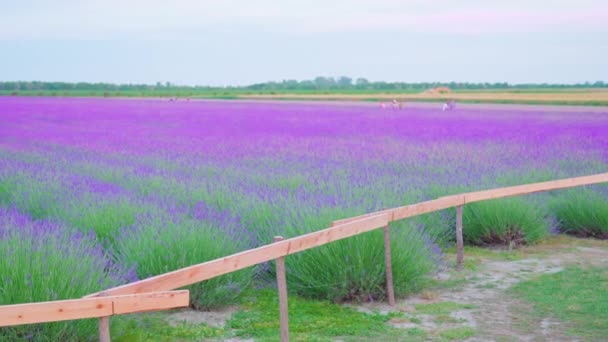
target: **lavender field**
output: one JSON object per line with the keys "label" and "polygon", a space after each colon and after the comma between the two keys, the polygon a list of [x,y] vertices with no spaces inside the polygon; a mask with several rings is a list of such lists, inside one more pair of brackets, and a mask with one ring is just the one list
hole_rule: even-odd
{"label": "lavender field", "polygon": [[[442,112],[440,106],[406,106],[402,110],[382,109],[377,104],[142,100],[2,97],[0,101],[0,282],[0,304],[6,304],[78,297],[117,284],[143,278],[271,242],[274,235],[290,237],[327,227],[332,220],[469,190],[482,189],[605,172],[608,168],[608,111],[523,107],[458,106],[455,110]],[[329,299],[334,301],[380,299],[384,296],[382,233],[372,232],[290,257],[287,262],[289,289],[305,297]],[[441,266],[441,251],[453,243],[454,212],[448,211],[408,220],[392,226],[396,293],[402,295],[423,289],[428,275]],[[523,243],[534,243],[547,234],[568,230],[559,214],[560,202],[582,194],[564,191],[497,202],[465,211],[465,227],[502,217],[506,220],[521,220],[534,227],[523,231]],[[249,287],[265,283],[271,268],[261,267],[217,278],[190,288],[193,308],[209,309],[234,300]],[[49,324],[47,336],[63,337],[86,333],[94,324],[74,323]],[[608,199],[606,185],[584,189],[600,201]],[[11,329],[12,336],[40,335],[25,328]],[[483,236],[469,236],[468,241],[484,244]]]}

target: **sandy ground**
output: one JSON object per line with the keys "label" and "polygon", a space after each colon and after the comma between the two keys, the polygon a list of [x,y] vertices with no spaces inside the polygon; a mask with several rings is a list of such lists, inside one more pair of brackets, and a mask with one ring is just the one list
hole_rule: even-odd
{"label": "sandy ground", "polygon": [[[438,331],[459,327],[472,327],[476,332],[475,336],[465,341],[577,341],[566,336],[560,328],[560,322],[551,317],[546,317],[537,320],[521,314],[531,309],[531,305],[507,294],[506,290],[517,283],[531,278],[536,275],[560,272],[565,266],[576,265],[608,266],[608,247],[573,247],[569,252],[561,251],[544,255],[540,257],[533,257],[512,261],[484,261],[475,272],[465,272],[466,283],[462,286],[436,291],[430,296],[426,293],[397,301],[396,309],[407,313],[415,313],[415,304],[426,304],[446,301],[472,305],[476,308],[455,311],[449,314],[454,318],[455,323],[437,323],[433,315],[415,315],[423,322],[419,324],[398,321],[391,323],[398,328],[422,328],[432,335]],[[383,304],[367,304],[359,307],[364,310],[387,312],[395,309]],[[437,274],[438,280],[447,281],[459,275],[457,271],[452,270]],[[531,326],[535,329],[525,329],[524,326]]]}

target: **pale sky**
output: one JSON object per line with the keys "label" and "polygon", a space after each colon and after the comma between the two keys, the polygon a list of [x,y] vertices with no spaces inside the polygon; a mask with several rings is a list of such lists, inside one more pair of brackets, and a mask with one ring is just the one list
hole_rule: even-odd
{"label": "pale sky", "polygon": [[86,81],[94,82],[141,83],[168,82],[193,85],[240,85],[271,80],[296,79],[311,79],[317,76],[338,76],[363,77],[373,80],[414,82],[437,81],[569,83],[601,80],[608,83],[608,0],[421,0],[279,1],[115,0],[93,1],[60,0],[50,1],[22,0],[0,0],[0,80]]}

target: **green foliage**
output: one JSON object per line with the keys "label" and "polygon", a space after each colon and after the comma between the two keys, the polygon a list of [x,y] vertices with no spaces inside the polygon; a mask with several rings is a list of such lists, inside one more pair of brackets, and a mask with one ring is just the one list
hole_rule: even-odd
{"label": "green foliage", "polygon": [[449,341],[464,340],[469,338],[475,335],[475,331],[471,328],[469,327],[458,327],[456,328],[452,328],[444,330],[440,332],[440,336],[445,339]]}
{"label": "green foliage", "polygon": [[103,241],[111,244],[120,229],[126,226],[132,225],[135,221],[135,217],[140,208],[124,198],[101,199],[96,199],[91,196],[74,203],[67,203],[60,214],[65,221],[84,231],[93,230],[100,241]]}
{"label": "green foliage", "polygon": [[[178,219],[151,214],[121,234],[121,238],[116,240],[116,252],[120,261],[125,265],[136,268],[137,273],[140,278],[145,278],[229,255],[245,249],[244,240],[212,226],[208,223],[190,219]],[[249,285],[254,273],[254,268],[250,268],[207,280],[187,287],[190,291],[191,306],[198,309],[205,309],[217,306],[233,303]]]}
{"label": "green foliage", "polygon": [[28,173],[22,173],[14,175],[0,175],[0,204],[13,206],[35,219],[60,219],[85,233],[93,230],[100,241],[111,241],[119,229],[132,224],[136,215],[142,209],[128,198],[117,196],[108,197],[85,192],[77,192],[79,189],[66,189],[63,185],[62,180],[51,176],[46,179]]}
{"label": "green foliage", "polygon": [[[326,301],[305,300],[297,296],[290,295],[288,300],[290,337],[295,341],[332,341],[339,337],[354,336],[358,338],[372,337],[389,333],[395,333],[396,329],[388,327],[385,323],[398,314],[391,314],[387,315],[362,313],[352,308],[336,305]],[[279,319],[279,305],[276,291],[270,290],[263,290],[258,292],[244,304],[244,310],[236,313],[231,320],[227,322],[226,328],[234,329],[236,336],[243,338],[253,338],[263,341],[278,341],[280,332]]]}
{"label": "green foliage", "polygon": [[[303,296],[326,299],[338,302],[346,300],[366,301],[371,300],[382,300],[385,296],[386,283],[384,253],[384,241],[382,229],[342,240],[287,257],[286,262],[287,278],[290,289]],[[391,224],[391,246],[394,286],[396,295],[404,295],[419,290],[428,280],[427,275],[434,269],[440,250],[429,241],[426,234],[404,222]],[[294,232],[292,235],[301,234],[305,232]]]}
{"label": "green foliage", "polygon": [[542,275],[534,279],[516,284],[511,290],[516,295],[534,304],[534,313],[544,318],[548,316],[557,318],[571,335],[583,338],[588,341],[600,341],[605,339],[608,328],[608,320],[605,315],[608,311],[608,271],[605,267],[583,268],[578,266],[567,268],[560,273]]}
{"label": "green foliage", "polygon": [[113,341],[120,342],[175,341],[198,341],[218,338],[225,335],[224,329],[209,326],[203,323],[192,324],[185,322],[178,322],[174,324],[169,323],[164,313],[144,314],[122,317],[113,317],[111,334]]}
{"label": "green foliage", "polygon": [[35,176],[24,174],[15,174],[11,175],[0,175],[0,204],[15,207],[35,219],[42,219],[51,217],[57,213],[59,206],[58,194],[60,193],[60,186],[52,182],[47,182]]}
{"label": "green foliage", "polygon": [[537,242],[547,235],[548,229],[544,211],[533,203],[520,198],[506,198],[497,200],[479,202],[465,205],[463,212],[463,237],[466,242],[478,245],[497,244],[511,247],[523,244],[532,244]]}
{"label": "green foliage", "polygon": [[[25,303],[78,298],[118,284],[125,281],[123,277],[124,273],[112,265],[110,259],[96,243],[95,239],[80,236],[70,228],[47,222],[32,222],[25,216],[0,208],[0,305]],[[96,334],[96,320],[76,320],[76,321],[49,323],[0,328],[0,340],[58,341],[77,340],[88,341]]]}
{"label": "green foliage", "polygon": [[120,84],[80,82],[76,83],[62,82],[16,81],[0,82],[0,93],[8,93],[38,95],[47,95],[44,91],[48,92],[52,95],[57,92],[81,93],[85,96],[109,94],[118,92],[132,96],[150,96],[162,94],[166,96],[174,96],[178,94],[185,96],[203,93],[215,94],[219,96],[236,91],[252,93],[251,91],[265,92],[288,91],[326,91],[330,90],[353,91],[385,91],[404,92],[419,91],[440,86],[446,86],[452,89],[467,90],[502,91],[514,93],[537,93],[552,92],[577,88],[595,88],[608,86],[605,82],[570,84],[509,84],[504,82],[490,83],[448,82],[421,82],[415,83],[397,82],[369,81],[364,78],[358,78],[353,82],[352,78],[343,75],[338,78],[319,76],[311,80],[284,80],[280,82],[268,82],[238,87],[184,86],[169,83],[143,84]]}
{"label": "green foliage", "polygon": [[592,237],[604,239],[608,239],[608,200],[592,190],[582,189],[576,189],[561,193],[551,202],[552,211],[556,214],[559,224],[560,231],[569,234],[575,235],[581,237]]}

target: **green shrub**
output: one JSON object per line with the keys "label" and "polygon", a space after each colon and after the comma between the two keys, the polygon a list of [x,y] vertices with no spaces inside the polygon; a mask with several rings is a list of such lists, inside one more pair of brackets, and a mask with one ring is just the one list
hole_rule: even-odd
{"label": "green shrub", "polygon": [[62,219],[82,231],[88,231],[93,230],[98,239],[106,245],[110,245],[121,228],[131,225],[135,222],[135,216],[141,209],[126,198],[117,197],[111,198],[89,195],[84,195],[77,201],[70,202],[66,200],[57,215]]}
{"label": "green shrub", "polygon": [[569,234],[582,237],[591,237],[604,239],[608,239],[608,200],[592,190],[584,189],[576,189],[560,193],[550,204],[552,210],[557,217],[560,231]]}
{"label": "green shrub", "polygon": [[0,204],[18,208],[21,212],[25,213],[34,219],[45,219],[53,216],[58,212],[60,199],[58,197],[61,187],[59,184],[43,180],[39,177],[30,175],[24,173],[16,175],[0,175]]}
{"label": "green shrub", "polygon": [[463,237],[466,242],[477,245],[506,245],[510,247],[525,244],[530,244],[540,241],[548,232],[548,225],[545,219],[544,211],[533,203],[520,198],[508,198],[474,203],[465,205],[463,211]]}
{"label": "green shrub", "polygon": [[[141,218],[131,227],[122,232],[119,239],[115,240],[116,251],[121,263],[136,268],[137,273],[140,278],[145,278],[233,254],[248,247],[240,235],[211,226],[207,223],[191,219],[180,219],[164,216],[151,214],[145,218]],[[249,285],[254,273],[253,267],[204,281],[187,287],[190,291],[191,306],[199,310],[232,303]]]}
{"label": "green shrub", "polygon": [[[44,221],[31,221],[30,218],[15,211],[0,208],[0,305],[68,299],[75,299],[125,282],[129,280],[126,274],[113,264],[110,258],[96,243],[96,239],[60,225]],[[0,340],[69,341],[81,340],[86,341],[96,334],[97,326],[95,320],[76,320],[72,321],[0,328]]]}
{"label": "green shrub", "polygon": [[132,199],[124,195],[115,195],[111,196],[82,191],[78,188],[69,188],[57,176],[58,180],[51,177],[47,179],[24,173],[14,176],[0,176],[0,204],[13,206],[35,219],[58,219],[69,224],[83,232],[94,231],[98,239],[109,245],[118,231],[123,227],[133,224],[136,214],[142,210],[138,204],[133,203]]}
{"label": "green shrub", "polygon": [[[335,242],[286,257],[287,279],[290,291],[294,291],[300,295],[308,297],[326,299],[334,301],[355,300],[365,301],[383,299],[386,294],[386,285],[383,230],[374,231]],[[398,222],[391,225],[391,235],[392,264],[395,294],[402,295],[419,290],[427,280],[427,275],[435,268],[440,251],[424,231],[415,227],[408,222]],[[305,231],[295,232],[288,234],[293,236],[305,233]]]}

